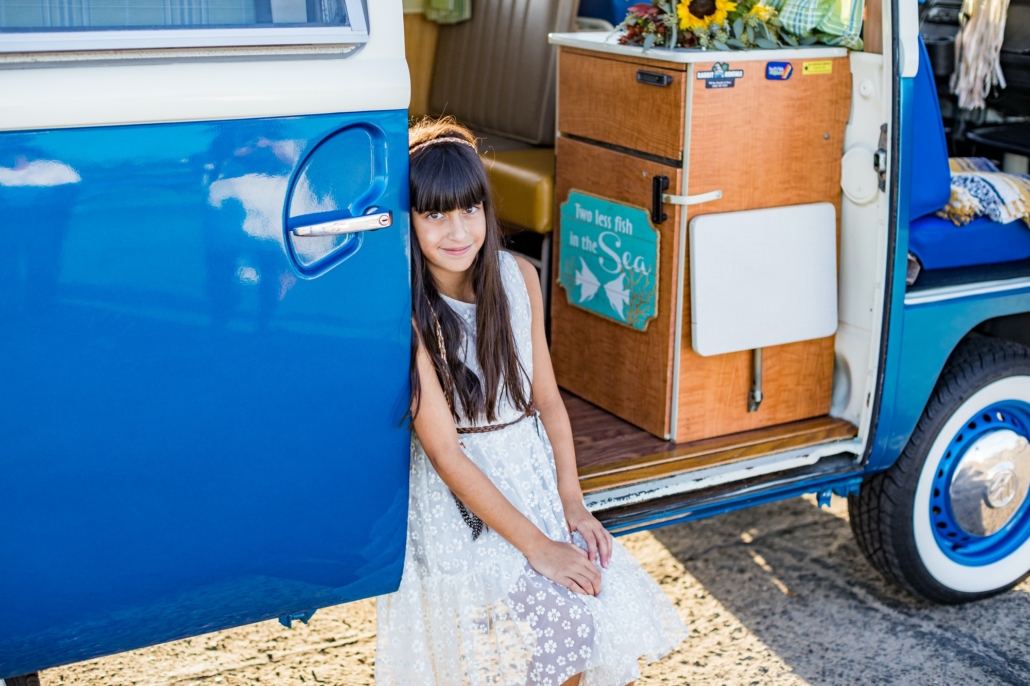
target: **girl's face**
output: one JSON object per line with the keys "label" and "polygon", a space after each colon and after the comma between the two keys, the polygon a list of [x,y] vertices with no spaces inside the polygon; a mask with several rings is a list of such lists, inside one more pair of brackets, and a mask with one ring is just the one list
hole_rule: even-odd
{"label": "girl's face", "polygon": [[486,221],[482,203],[469,208],[453,210],[449,212],[430,212],[420,213],[412,212],[412,219],[420,248],[434,275],[444,276],[444,273],[459,275],[465,273],[472,265],[485,240],[486,234]]}

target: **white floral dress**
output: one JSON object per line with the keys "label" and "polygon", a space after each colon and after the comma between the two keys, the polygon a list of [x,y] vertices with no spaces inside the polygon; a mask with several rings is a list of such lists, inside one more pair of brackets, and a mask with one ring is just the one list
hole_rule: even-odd
{"label": "white floral dress", "polygon": [[[416,436],[412,438],[407,549],[400,590],[378,598],[376,685],[441,686],[459,685],[554,686],[583,671],[582,686],[621,686],[639,677],[638,658],[654,661],[678,646],[688,631],[660,588],[617,540],[608,569],[602,570],[603,590],[597,597],[576,594],[534,572],[520,552],[492,529],[487,528],[475,541],[450,492],[434,470]],[[559,498],[553,452],[541,421],[530,416],[502,430],[462,436],[465,453],[483,471],[516,508],[553,540],[572,542]],[[521,363],[532,376],[531,312],[528,293],[518,265],[509,253],[500,253],[500,264]],[[475,305],[449,299],[445,300],[468,324],[462,348],[466,366],[479,374],[475,353]],[[517,420],[522,415],[501,396],[496,424]],[[577,532],[574,543],[583,544]]]}

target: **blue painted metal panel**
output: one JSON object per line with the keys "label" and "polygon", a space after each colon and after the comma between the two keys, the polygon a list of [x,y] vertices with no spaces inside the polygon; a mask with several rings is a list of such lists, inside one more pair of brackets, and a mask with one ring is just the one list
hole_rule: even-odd
{"label": "blue painted metal panel", "polygon": [[[899,447],[892,431],[893,416],[902,368],[900,351],[905,321],[904,312],[905,281],[907,265],[909,214],[908,195],[898,189],[910,189],[913,170],[911,150],[912,144],[914,83],[913,79],[903,78],[899,80],[899,104],[895,124],[898,136],[896,165],[899,175],[892,191],[896,205],[891,230],[895,232],[895,248],[893,263],[888,266],[887,278],[891,281],[890,302],[884,304],[890,308],[886,322],[886,356],[882,361],[880,394],[875,429],[870,445],[867,466],[870,471],[884,470],[895,461],[905,443]],[[906,368],[904,382],[909,381],[909,372]]]}
{"label": "blue painted metal panel", "polygon": [[[898,362],[903,374],[896,386],[890,413],[890,430],[883,437],[883,450],[878,453],[874,469],[886,468],[899,456],[916,425],[949,356],[961,339],[980,323],[991,318],[1030,311],[1030,287],[1006,292],[973,296],[933,303],[905,306],[904,311],[904,330],[896,347]],[[889,417],[885,413],[880,421]]]}
{"label": "blue painted metal panel", "polygon": [[[0,536],[0,677],[392,591],[398,585],[404,554],[409,436],[402,419],[407,406],[410,333],[406,111],[278,119],[10,133],[0,136],[0,414],[0,483],[6,504]],[[305,246],[319,267],[303,274],[287,247],[283,217],[322,211],[342,216],[374,206],[394,211],[394,227],[346,239],[327,239]],[[337,142],[330,157],[310,152],[332,134]]]}

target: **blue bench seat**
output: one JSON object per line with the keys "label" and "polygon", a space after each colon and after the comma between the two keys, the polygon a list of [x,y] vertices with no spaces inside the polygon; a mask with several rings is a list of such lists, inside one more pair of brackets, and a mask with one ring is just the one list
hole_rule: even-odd
{"label": "blue bench seat", "polygon": [[910,224],[909,250],[918,257],[924,269],[931,270],[999,263],[1030,258],[1030,227],[1018,220],[1003,225],[981,216],[964,226],[956,226],[949,220],[931,214],[917,219]]}
{"label": "blue bench seat", "polygon": [[914,85],[914,119],[912,149],[913,172],[909,200],[910,216],[909,251],[918,258],[924,270],[932,270],[1000,263],[1030,258],[1030,227],[1020,220],[1001,225],[983,216],[963,226],[955,226],[950,220],[937,217],[934,213],[944,207],[950,199],[951,180],[947,147],[933,72],[925,46],[920,37],[920,62]]}

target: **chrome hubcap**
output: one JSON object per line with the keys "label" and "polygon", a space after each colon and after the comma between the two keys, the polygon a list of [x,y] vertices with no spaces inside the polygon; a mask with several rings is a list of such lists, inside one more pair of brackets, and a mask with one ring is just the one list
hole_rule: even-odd
{"label": "chrome hubcap", "polygon": [[1001,429],[980,436],[966,451],[956,469],[949,488],[950,503],[955,522],[966,532],[975,536],[989,536],[999,531],[1011,520],[1025,500],[1030,482],[1030,441],[1011,429]]}

